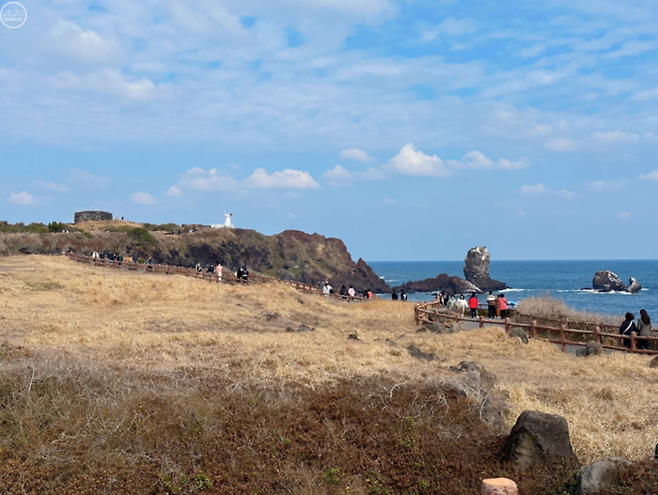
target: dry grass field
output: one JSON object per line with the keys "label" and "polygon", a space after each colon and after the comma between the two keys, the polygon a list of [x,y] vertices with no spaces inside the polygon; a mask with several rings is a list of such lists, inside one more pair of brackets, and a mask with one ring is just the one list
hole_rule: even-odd
{"label": "dry grass field", "polygon": [[[438,493],[436,456],[445,456],[451,474],[465,479],[462,492],[450,485],[455,493],[473,493],[479,478],[501,473],[488,472],[501,441],[500,433],[473,421],[478,408],[458,398],[451,401],[437,393],[436,384],[455,375],[448,369],[462,361],[477,361],[497,376],[496,392],[508,401],[506,420],[510,428],[520,412],[530,408],[567,417],[575,450],[583,464],[616,455],[643,462],[651,458],[658,438],[658,370],[649,368],[650,358],[619,353],[586,359],[563,354],[550,344],[533,340],[526,346],[495,328],[440,335],[416,332],[412,304],[385,300],[351,304],[297,292],[285,286],[226,286],[179,276],[129,273],[77,264],[62,257],[0,257],[0,490],[4,493],[53,493],[63,486],[62,493]],[[483,457],[469,465],[450,460],[448,446],[468,452],[466,438]],[[411,357],[406,348],[411,344],[441,359],[428,362]],[[405,476],[389,474],[396,465],[408,465]],[[303,324],[315,329],[310,333],[289,332]],[[370,455],[387,444],[391,455]],[[267,318],[262,312],[276,313],[279,317]],[[347,338],[355,332],[360,340]]]}

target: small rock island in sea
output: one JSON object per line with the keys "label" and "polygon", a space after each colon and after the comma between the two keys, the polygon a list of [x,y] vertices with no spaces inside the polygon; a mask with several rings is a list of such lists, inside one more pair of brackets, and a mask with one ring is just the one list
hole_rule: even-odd
{"label": "small rock island in sea", "polygon": [[465,279],[454,276],[450,276],[444,273],[436,276],[436,277],[414,282],[410,281],[400,286],[394,288],[396,291],[403,290],[408,293],[441,291],[450,294],[467,293],[472,292],[481,293],[486,291],[503,290],[509,287],[504,282],[496,281],[489,276],[490,254],[485,246],[478,246],[469,250],[465,259],[464,273]]}
{"label": "small rock island in sea", "polygon": [[597,292],[625,292],[635,294],[639,292],[642,288],[639,282],[634,277],[630,277],[628,285],[625,285],[621,280],[617,274],[609,270],[600,270],[595,273],[592,282],[592,289]]}

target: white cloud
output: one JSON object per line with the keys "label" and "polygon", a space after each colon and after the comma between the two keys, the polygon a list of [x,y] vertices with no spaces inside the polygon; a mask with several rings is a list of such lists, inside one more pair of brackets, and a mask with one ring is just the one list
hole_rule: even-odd
{"label": "white cloud", "polygon": [[479,151],[470,151],[462,158],[462,162],[469,168],[482,169],[489,169],[495,167],[495,162]]}
{"label": "white cloud", "polygon": [[658,181],[658,170],[645,174],[640,174],[639,177],[640,179],[645,180]]}
{"label": "white cloud", "polygon": [[555,193],[561,198],[566,199],[574,199],[578,197],[578,196],[575,192],[564,189],[560,190]]}
{"label": "white cloud", "polygon": [[616,217],[622,220],[627,220],[631,219],[632,216],[630,212],[620,212]]}
{"label": "white cloud", "polygon": [[180,195],[183,189],[188,189],[207,192],[232,190],[238,188],[238,182],[229,176],[220,174],[216,169],[207,170],[197,167],[186,171],[181,178],[176,186],[173,186],[167,191],[169,195]]}
{"label": "white cloud", "polygon": [[628,56],[636,55],[643,52],[653,50],[656,48],[655,43],[635,41],[630,41],[625,43],[618,49],[607,53],[602,56],[602,58],[607,59],[613,59],[621,57]]}
{"label": "white cloud", "polygon": [[524,58],[536,57],[542,54],[546,50],[547,46],[543,43],[538,43],[530,47],[526,48],[520,51],[518,54],[519,57]]}
{"label": "white cloud", "polygon": [[319,188],[319,185],[308,172],[288,169],[270,174],[263,168],[257,168],[250,177],[244,179],[243,183],[248,187],[258,189],[270,189],[274,188],[281,189],[302,189]]}
{"label": "white cloud", "polygon": [[577,145],[575,141],[569,138],[561,137],[550,139],[544,143],[544,147],[552,151],[562,152],[573,151],[577,150]]}
{"label": "white cloud", "polygon": [[336,186],[346,186],[350,185],[354,182],[363,181],[370,181],[383,180],[387,178],[386,174],[381,169],[370,168],[364,171],[351,171],[345,168],[340,165],[336,165],[333,169],[328,170],[323,173],[324,179],[330,184]]}
{"label": "white cloud", "polygon": [[82,29],[79,25],[69,21],[61,21],[51,30],[48,46],[47,48],[57,51],[67,56],[91,62],[100,62],[116,58],[121,55],[121,49],[119,44],[113,41],[108,41],[104,39],[95,31]]}
{"label": "white cloud", "polygon": [[23,191],[19,193],[11,193],[7,201],[14,204],[21,205],[32,205],[36,203],[36,199],[33,195],[26,192],[27,191]]}
{"label": "white cloud", "polygon": [[141,192],[136,192],[138,193],[131,194],[130,197],[133,203],[140,205],[154,205],[158,203],[149,193]]}
{"label": "white cloud", "polygon": [[596,191],[609,191],[621,189],[623,186],[623,181],[593,181],[587,183],[586,186],[588,189]]}
{"label": "white cloud", "polygon": [[69,190],[66,186],[59,185],[55,183],[51,182],[46,182],[40,179],[35,179],[33,183],[34,187],[38,188],[38,189],[50,191],[63,193]]}
{"label": "white cloud", "polygon": [[507,170],[518,170],[527,168],[530,163],[528,159],[524,157],[520,157],[518,161],[514,162],[506,159],[501,159],[499,163],[500,168]]}
{"label": "white cloud", "polygon": [[633,98],[640,100],[648,100],[658,98],[658,88],[655,88],[647,90],[641,91],[635,94]]}
{"label": "white cloud", "polygon": [[417,150],[413,144],[407,144],[402,148],[398,154],[389,161],[387,168],[391,169],[402,175],[422,176],[431,177],[447,177],[451,174],[441,159],[435,155],[430,156],[425,154],[421,151]]}
{"label": "white cloud", "polygon": [[344,159],[362,162],[366,163],[372,161],[373,159],[366,151],[354,148],[346,149],[340,152],[340,157]]}
{"label": "white cloud", "polygon": [[445,34],[449,36],[459,36],[476,32],[477,30],[477,23],[472,19],[456,19],[451,17],[446,19],[440,24],[438,26],[428,27],[426,26],[421,29],[420,41],[424,41],[424,42],[436,40],[441,34]]}
{"label": "white cloud", "polygon": [[541,183],[538,183],[534,185],[525,185],[521,187],[521,193],[526,196],[533,196],[542,195],[551,191]]}
{"label": "white cloud", "polygon": [[126,78],[121,71],[105,67],[82,76],[66,71],[59,74],[54,80],[54,84],[59,88],[110,94],[129,100],[139,101],[154,98],[168,96],[167,85],[160,86],[156,86],[150,79],[144,78],[131,81]]}
{"label": "white cloud", "polygon": [[388,205],[397,205],[397,201],[395,199],[389,198],[384,198],[383,200],[383,204]]}
{"label": "white cloud", "polygon": [[74,189],[105,189],[112,181],[112,179],[107,177],[99,177],[82,170],[74,170],[66,180],[67,185]]}
{"label": "white cloud", "polygon": [[174,185],[175,186],[171,186],[165,193],[166,195],[174,197],[178,197],[182,195],[183,195],[183,191],[178,187]]}
{"label": "white cloud", "polygon": [[610,132],[596,132],[592,134],[592,139],[596,142],[602,144],[629,144],[637,142],[639,138],[636,134],[628,133],[618,130]]}

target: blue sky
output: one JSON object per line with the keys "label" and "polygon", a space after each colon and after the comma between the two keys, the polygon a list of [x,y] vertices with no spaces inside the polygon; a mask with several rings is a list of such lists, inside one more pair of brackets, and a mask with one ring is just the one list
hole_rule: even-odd
{"label": "blue sky", "polygon": [[641,0],[622,2],[608,0],[478,1],[373,0],[79,1],[22,1],[29,18],[19,29],[0,29],[0,219],[16,222],[72,221],[75,210],[104,209],[134,221],[221,224],[225,212],[233,212],[235,225],[269,234],[292,228],[342,238],[353,256],[371,260],[462,260],[470,246],[487,245],[494,260],[535,259],[658,259],[658,234],[653,230],[658,200],[658,3]]}

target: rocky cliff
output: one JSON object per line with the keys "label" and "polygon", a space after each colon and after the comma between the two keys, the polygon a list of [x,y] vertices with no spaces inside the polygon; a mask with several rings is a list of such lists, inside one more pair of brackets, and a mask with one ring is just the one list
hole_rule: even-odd
{"label": "rocky cliff", "polygon": [[78,232],[46,234],[0,234],[0,254],[54,254],[70,250],[83,254],[91,254],[94,250],[103,253],[121,253],[127,260],[135,254],[142,259],[150,255],[155,263],[192,267],[199,263],[205,266],[220,262],[229,269],[235,270],[244,265],[252,272],[314,285],[327,278],[335,288],[339,289],[341,284],[352,285],[358,290],[370,289],[374,292],[389,292],[389,288],[361,258],[355,263],[343,242],[339,239],[290,230],[269,237],[252,230],[242,229],[218,229],[202,228],[191,232],[187,231],[178,235],[162,232],[150,232],[138,227],[122,226],[116,229],[110,226],[82,233]]}
{"label": "rocky cliff", "polygon": [[437,291],[446,292],[449,294],[458,294],[474,292],[477,293],[481,292],[480,289],[469,282],[456,276],[450,276],[444,273],[432,278],[419,281],[411,281],[394,288],[397,291],[403,290],[408,293],[423,292],[433,292]]}

